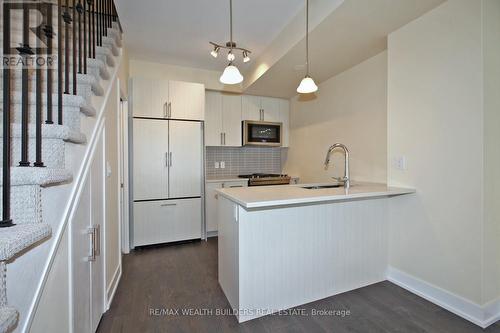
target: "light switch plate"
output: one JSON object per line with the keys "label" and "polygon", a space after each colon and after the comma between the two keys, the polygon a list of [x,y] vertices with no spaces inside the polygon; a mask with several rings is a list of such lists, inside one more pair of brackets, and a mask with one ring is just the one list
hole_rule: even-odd
{"label": "light switch plate", "polygon": [[225,169],[225,161],[221,161],[220,163],[220,167],[221,169]]}
{"label": "light switch plate", "polygon": [[217,169],[219,169],[220,165],[219,166],[219,162],[215,162],[214,164],[214,168]]}

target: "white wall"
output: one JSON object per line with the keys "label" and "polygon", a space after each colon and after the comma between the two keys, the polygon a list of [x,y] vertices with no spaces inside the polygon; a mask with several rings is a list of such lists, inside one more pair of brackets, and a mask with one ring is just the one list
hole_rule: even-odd
{"label": "white wall", "polygon": [[206,89],[224,91],[237,92],[241,92],[241,85],[225,85],[220,83],[219,79],[223,69],[222,67],[220,71],[216,71],[185,67],[166,64],[148,62],[136,59],[130,59],[129,68],[130,77],[141,77],[165,79],[171,80],[191,82],[204,84]]}
{"label": "white wall", "polygon": [[485,181],[484,198],[485,196],[484,255],[485,266],[483,274],[484,280],[483,301],[487,302],[500,298],[500,179],[500,95],[499,91],[500,83],[500,0],[485,0],[483,4],[483,14],[484,20],[483,27],[484,49],[484,99],[485,150],[485,160],[484,165]]}
{"label": "white wall", "polygon": [[290,146],[284,167],[285,172],[294,176],[300,176],[302,182],[319,182],[330,181],[332,176],[338,177],[344,174],[343,154],[339,152],[332,155],[332,160],[329,170],[325,170],[323,164],[328,147],[337,142],[345,143],[351,152],[350,167],[352,179],[360,181],[386,182],[387,144],[386,140],[387,80],[387,52],[384,52],[320,84],[316,99],[306,100],[298,96],[291,99],[291,121]]}
{"label": "white wall", "polygon": [[[484,196],[484,144],[485,140],[483,102],[482,1],[450,0],[430,12],[389,35],[388,58],[388,177],[389,184],[416,187],[417,195],[391,199],[390,266],[476,304],[484,304],[488,297],[482,295]],[[407,156],[407,170],[398,170],[393,163],[393,159],[399,156]]]}

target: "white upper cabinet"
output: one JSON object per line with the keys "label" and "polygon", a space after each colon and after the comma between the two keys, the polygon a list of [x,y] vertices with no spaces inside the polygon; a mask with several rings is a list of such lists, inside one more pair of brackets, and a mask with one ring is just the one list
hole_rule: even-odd
{"label": "white upper cabinet", "polygon": [[207,91],[206,96],[205,140],[205,146],[227,146],[238,147],[242,145],[241,141],[242,101],[241,95]]}
{"label": "white upper cabinet", "polygon": [[283,123],[282,129],[283,147],[289,147],[289,100],[278,98],[233,94],[208,91],[206,94],[205,106],[206,111],[205,124],[205,146],[229,146],[238,147],[242,145],[242,120],[249,120]]}
{"label": "white upper cabinet", "polygon": [[204,120],[205,98],[205,90],[203,84],[167,80],[136,77],[132,79],[132,95],[133,115],[136,117],[159,118],[185,119],[192,120]]}
{"label": "white upper cabinet", "polygon": [[205,89],[203,84],[185,82],[175,81],[169,81],[169,118],[176,119],[204,120],[205,106]]}
{"label": "white upper cabinet", "polygon": [[245,95],[242,98],[242,114],[243,120],[247,120],[260,121],[262,120],[262,116],[261,97],[257,96]]}
{"label": "white upper cabinet", "polygon": [[222,110],[223,138],[223,142],[224,146],[230,146],[237,147],[242,145],[242,99],[241,95],[227,94],[222,94]]}
{"label": "white upper cabinet", "polygon": [[155,79],[150,79],[138,77],[133,79],[132,84],[132,97],[133,115],[136,117],[159,118],[165,118],[168,105],[168,81]]}
{"label": "white upper cabinet", "polygon": [[205,109],[205,146],[221,146],[223,143],[223,127],[222,98],[222,94],[218,92],[208,91],[206,92]]}
{"label": "white upper cabinet", "polygon": [[284,99],[280,99],[279,101],[280,109],[280,118],[279,122],[282,122],[282,128],[283,132],[282,137],[283,142],[282,143],[282,147],[289,147],[290,125],[290,104],[289,100]]}
{"label": "white upper cabinet", "polygon": [[262,117],[262,121],[271,122],[281,122],[280,107],[281,99],[268,97],[262,97],[261,99]]}

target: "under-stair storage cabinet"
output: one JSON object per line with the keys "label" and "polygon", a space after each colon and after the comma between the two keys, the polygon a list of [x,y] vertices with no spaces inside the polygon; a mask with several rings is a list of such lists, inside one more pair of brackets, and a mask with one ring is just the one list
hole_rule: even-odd
{"label": "under-stair storage cabinet", "polygon": [[138,246],[201,238],[202,226],[202,174],[203,138],[202,123],[198,121],[133,118],[133,183],[134,215],[133,232],[134,246]]}
{"label": "under-stair storage cabinet", "polygon": [[132,105],[134,117],[174,119],[204,120],[205,94],[205,89],[203,84],[159,79],[155,79],[139,77],[132,78]]}
{"label": "under-stair storage cabinet", "polygon": [[205,124],[205,146],[225,146],[240,147],[242,144],[242,99],[241,95],[210,91],[206,91]]}

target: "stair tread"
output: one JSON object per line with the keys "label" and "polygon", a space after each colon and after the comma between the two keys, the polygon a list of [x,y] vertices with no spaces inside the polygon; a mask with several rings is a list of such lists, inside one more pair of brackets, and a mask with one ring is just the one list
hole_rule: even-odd
{"label": "stair tread", "polygon": [[50,225],[43,223],[35,223],[31,224],[21,224],[6,228],[0,228],[0,261],[5,261],[11,259],[16,255],[34,244],[50,236],[51,234],[51,229]]}
{"label": "stair tread", "polygon": [[[52,139],[61,139],[68,142],[77,143],[82,144],[86,142],[86,136],[80,132],[63,125],[49,124],[42,124],[42,137]],[[21,138],[21,124],[17,123],[13,123],[11,126],[11,137],[17,138]],[[28,124],[28,133],[30,138],[35,138],[35,124]],[[0,129],[0,137],[3,137],[3,129]]]}
{"label": "stair tread", "polygon": [[[83,84],[90,85],[93,91],[97,96],[101,96],[104,94],[104,90],[99,81],[91,74],[83,74],[77,73],[77,86]],[[17,83],[20,83],[22,78],[22,70],[11,70],[11,80],[16,80]],[[53,75],[53,83],[52,87],[54,92],[57,91],[57,75]],[[36,78],[34,71],[29,74],[29,79],[31,82],[35,82]],[[42,76],[42,87],[46,87],[46,75],[45,72]],[[0,81],[3,79],[3,71],[0,71]],[[0,86],[3,85],[1,81]],[[11,87],[13,86],[11,83]]]}
{"label": "stair tread", "polygon": [[[50,168],[24,167],[11,167],[11,186],[30,185],[35,185],[46,186],[54,184],[58,184],[72,180],[72,173],[65,169]],[[0,186],[2,185],[3,181],[0,177]],[[0,167],[0,174],[2,170]]]}
{"label": "stair tread", "polygon": [[[87,103],[83,97],[78,95],[67,94],[63,94],[63,105],[70,107],[83,107]],[[14,90],[11,93],[11,103],[18,104],[22,103],[22,91]],[[36,100],[36,92],[29,92],[28,97],[28,101],[33,104]],[[53,92],[52,96],[52,100],[54,105],[58,105],[58,94]],[[46,105],[47,100],[42,95],[42,105]],[[0,102],[4,101],[3,100],[3,94],[0,94]]]}
{"label": "stair tread", "polygon": [[9,332],[15,325],[18,319],[18,312],[15,308],[7,306],[5,306],[0,308],[0,333]]}

